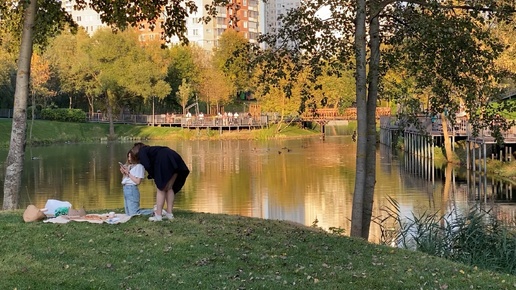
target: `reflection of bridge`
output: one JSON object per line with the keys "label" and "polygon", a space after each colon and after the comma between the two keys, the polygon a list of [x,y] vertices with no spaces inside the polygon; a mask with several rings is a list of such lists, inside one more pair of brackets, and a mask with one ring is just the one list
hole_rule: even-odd
{"label": "reflection of bridge", "polygon": [[[474,204],[480,204],[483,209],[491,211],[491,214],[504,224],[514,226],[516,217],[516,184],[508,180],[498,179],[495,177],[489,177],[484,174],[470,170],[459,170],[452,166],[443,167],[435,167],[433,163],[430,159],[412,154],[405,154],[402,156],[397,156],[404,173],[400,177],[406,188],[410,188],[417,187],[434,189],[440,187],[442,201],[446,209],[450,205],[449,201],[454,200],[453,204],[468,203],[468,209]],[[388,149],[388,153],[383,155],[388,161],[392,161],[393,156]],[[443,207],[442,215],[446,214]],[[434,181],[438,181],[437,186]]]}
{"label": "reflection of bridge", "polygon": [[[501,132],[504,139],[503,146],[498,144],[493,131],[487,127],[479,130],[478,135],[474,135],[471,124],[464,118],[458,118],[454,123],[448,122],[447,129],[453,151],[455,148],[455,142],[463,140],[465,144],[464,148],[466,153],[466,167],[475,171],[477,169],[487,174],[487,158],[498,159],[501,161],[511,161],[513,158],[513,152],[516,148],[516,126]],[[434,159],[434,147],[444,145],[444,139],[443,126],[440,118],[435,119],[425,116],[418,117],[418,124],[407,124],[403,126],[398,118],[392,117],[380,117],[380,143],[390,146],[395,143],[398,135],[402,135],[404,143],[404,150],[409,153],[432,159]]]}

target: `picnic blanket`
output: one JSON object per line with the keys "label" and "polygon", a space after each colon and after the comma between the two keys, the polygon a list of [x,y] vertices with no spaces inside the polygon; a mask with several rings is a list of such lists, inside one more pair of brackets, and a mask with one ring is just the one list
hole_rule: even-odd
{"label": "picnic blanket", "polygon": [[70,221],[85,222],[100,224],[104,223],[111,224],[115,224],[124,223],[130,220],[131,216],[124,214],[120,214],[107,213],[103,214],[87,214],[83,216],[77,216],[61,215],[57,217],[53,218],[48,218],[42,222],[49,223],[53,223],[64,224],[70,222]]}

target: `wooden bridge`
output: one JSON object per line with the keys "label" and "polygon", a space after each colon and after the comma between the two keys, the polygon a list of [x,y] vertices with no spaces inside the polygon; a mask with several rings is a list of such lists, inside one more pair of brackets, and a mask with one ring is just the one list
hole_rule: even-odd
{"label": "wooden bridge", "polygon": [[[493,144],[497,143],[496,139],[492,130],[488,128],[479,129],[478,135],[474,136],[472,127],[466,118],[457,118],[454,124],[447,122],[447,129],[450,138],[461,140],[465,140],[476,143],[480,143]],[[418,117],[419,125],[413,124],[408,125],[403,128],[403,132],[407,133],[427,135],[431,137],[444,137],[441,119],[439,118],[433,119],[427,116]],[[380,128],[384,130],[393,131],[398,131],[402,128],[399,126],[400,122],[396,117],[382,116],[380,119]],[[501,132],[504,139],[504,144],[516,144],[516,126],[513,126],[508,130]]]}
{"label": "wooden bridge", "polygon": [[[466,153],[466,168],[475,171],[480,171],[485,177],[487,174],[487,159],[498,159],[504,162],[509,162],[513,160],[513,151],[516,151],[516,125],[505,131],[501,132],[504,139],[504,144],[498,144],[493,132],[489,128],[480,129],[477,135],[473,135],[472,127],[466,118],[460,118],[455,120],[454,124],[448,121],[448,131],[452,144],[452,150],[455,150],[454,142],[462,140],[466,143],[465,149]],[[434,160],[434,147],[444,145],[443,125],[439,118],[435,119],[425,116],[419,117],[419,124],[409,124],[402,127],[399,120],[394,117],[389,117],[385,116],[380,118],[380,143],[390,146],[396,143],[396,139],[399,134],[403,134],[404,150],[414,156]]]}
{"label": "wooden bridge", "polygon": [[[206,128],[224,130],[262,128],[267,125],[268,121],[267,116],[259,116],[255,117],[246,114],[231,117],[223,115],[219,116],[187,116],[171,114],[145,115],[122,114],[122,115],[115,117],[114,123],[122,124],[146,125],[150,126],[171,127],[193,128],[208,129]],[[108,117],[101,113],[94,113],[89,116],[88,121],[91,122],[108,122]]]}
{"label": "wooden bridge", "polygon": [[[306,112],[301,115],[301,119],[305,121],[312,120],[320,120],[318,119],[327,120],[357,120],[357,108],[348,108],[341,112],[336,108],[321,108],[314,111],[310,111]],[[391,116],[391,109],[388,107],[378,107],[376,110],[376,118],[379,119],[384,116]]]}

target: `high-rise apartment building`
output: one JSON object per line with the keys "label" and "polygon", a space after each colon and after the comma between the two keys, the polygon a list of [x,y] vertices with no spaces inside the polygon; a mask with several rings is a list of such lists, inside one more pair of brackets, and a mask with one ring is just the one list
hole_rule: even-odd
{"label": "high-rise apartment building", "polygon": [[74,21],[80,26],[84,28],[87,33],[91,36],[98,29],[102,27],[106,27],[106,25],[102,23],[101,19],[99,14],[92,9],[87,8],[83,10],[78,10],[74,9],[74,5],[76,5],[76,0],[61,0],[62,6],[65,10],[67,12],[71,15]]}
{"label": "high-rise apartment building", "polygon": [[[232,0],[232,3],[226,7],[217,7],[217,16],[212,18],[209,23],[204,23],[200,21],[202,17],[208,16],[204,7],[211,4],[212,0],[195,0],[199,12],[189,15],[186,21],[187,30],[186,35],[190,42],[206,50],[212,50],[217,44],[219,38],[226,29],[234,29],[242,33],[244,37],[253,43],[256,43],[260,32],[260,4],[261,0]],[[98,13],[88,7],[83,10],[74,10],[75,0],[62,0],[62,5],[68,13],[70,13],[79,26],[83,27],[90,36],[100,27],[107,27],[102,22]],[[136,27],[139,32],[141,41],[145,41],[157,39],[163,39],[163,31],[162,27],[163,19],[158,19],[153,30],[146,21],[141,23]],[[172,44],[180,42],[176,36],[169,40]]]}
{"label": "high-rise apartment building", "polygon": [[264,6],[263,17],[265,22],[264,29],[263,33],[273,33],[283,26],[281,22],[278,18],[281,15],[286,15],[289,10],[298,8],[301,4],[301,0],[268,0]]}
{"label": "high-rise apartment building", "polygon": [[[212,18],[209,23],[204,23],[200,21],[202,17],[208,16],[204,8],[207,5],[211,4],[212,0],[195,0],[196,4],[199,8],[197,13],[192,14],[186,19],[187,23],[187,37],[190,42],[199,46],[206,50],[212,50],[217,44],[219,38],[226,29],[233,29],[242,33],[244,37],[253,43],[256,43],[260,32],[260,0],[232,0],[230,4],[226,7],[217,7],[217,16]],[[176,36],[170,41],[174,43],[180,42]]]}

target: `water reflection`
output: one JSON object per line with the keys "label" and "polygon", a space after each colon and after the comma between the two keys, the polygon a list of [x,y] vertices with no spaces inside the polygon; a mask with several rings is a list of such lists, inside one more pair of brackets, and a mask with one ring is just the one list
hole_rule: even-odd
{"label": "water reflection", "polygon": [[[265,141],[246,140],[149,142],[150,145],[165,145],[179,151],[192,171],[182,192],[176,197],[176,207],[201,212],[231,214],[271,219],[288,220],[310,226],[317,219],[317,225],[324,228],[339,227],[349,233],[352,199],[355,174],[355,161],[356,143],[352,142],[350,137],[327,137],[325,141],[317,138]],[[123,208],[123,197],[117,161],[123,161],[132,143],[104,143],[100,144],[66,144],[32,148],[27,149],[21,191],[21,208],[31,204],[41,207],[51,198],[70,201],[76,207],[91,209]],[[453,169],[435,169],[428,161],[412,157],[392,154],[389,148],[380,145],[377,156],[377,180],[374,203],[374,216],[382,216],[382,208],[391,206],[387,197],[395,198],[400,204],[400,214],[408,216],[430,210],[446,213],[456,208],[464,212],[475,202],[482,201],[489,205],[504,199],[504,212],[513,208],[512,186],[502,185],[491,179],[482,178],[487,182],[485,195],[477,193],[483,181],[477,176],[475,180]],[[155,190],[152,181],[146,179],[140,187],[142,195],[142,206],[150,208],[154,204]],[[379,227],[374,224],[371,228],[371,240],[378,240],[380,233]],[[0,183],[4,181],[5,164],[1,162]],[[6,149],[0,149],[0,161],[4,161],[7,154]]]}
{"label": "water reflection", "polygon": [[[497,179],[492,176],[488,176],[482,172],[469,170],[451,165],[440,168],[428,165],[433,161],[422,157],[408,154],[403,157],[404,162],[401,166],[413,176],[420,177],[418,186],[421,187],[432,185],[434,191],[440,188],[441,196],[441,205],[439,206],[431,202],[429,208],[440,214],[441,216],[458,214],[465,215],[472,206],[479,205],[483,208],[492,212],[502,221],[507,224],[512,225],[516,222],[516,198],[513,194],[513,190],[515,186],[514,182],[507,180]],[[405,213],[401,216],[412,217],[414,213]]]}

